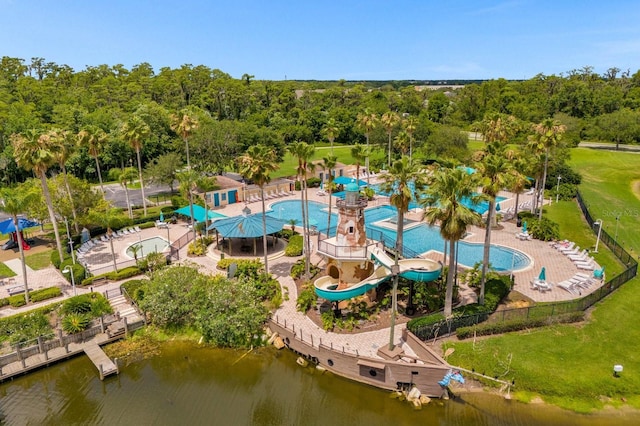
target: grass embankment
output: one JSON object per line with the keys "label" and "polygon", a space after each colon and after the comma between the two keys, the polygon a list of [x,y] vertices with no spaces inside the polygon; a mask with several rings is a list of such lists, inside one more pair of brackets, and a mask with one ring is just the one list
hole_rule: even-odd
{"label": "grass embankment", "polygon": [[[619,407],[626,404],[640,409],[640,355],[636,348],[640,333],[640,328],[636,326],[640,320],[640,293],[637,289],[640,279],[636,278],[596,305],[587,323],[580,325],[562,325],[470,341],[448,343],[445,347],[453,347],[456,351],[447,359],[450,363],[509,380],[515,380],[515,397],[528,401],[538,394],[546,401],[571,410],[586,412],[609,406]],[[639,226],[632,213],[640,210],[640,201],[632,192],[633,182],[640,180],[640,156],[629,153],[606,152],[586,149],[574,149],[571,165],[583,174],[583,182],[580,189],[594,217],[603,219],[605,228],[615,234],[615,216],[610,212],[619,211],[630,213],[620,215],[619,240],[630,253],[638,252],[640,241]],[[595,245],[595,236],[587,226],[574,202],[563,202],[548,208],[548,216],[560,223],[561,237],[573,240],[585,248]],[[597,260],[607,268],[609,278],[623,269],[601,244]],[[624,371],[619,378],[613,377],[613,364],[623,364]]]}
{"label": "grass embankment", "polygon": [[47,267],[51,264],[51,252],[54,250],[48,250],[30,255],[25,256],[25,262],[30,268],[34,270],[38,270],[43,269]]}
{"label": "grass embankment", "polygon": [[16,276],[16,273],[4,263],[0,262],[0,277],[6,278]]}

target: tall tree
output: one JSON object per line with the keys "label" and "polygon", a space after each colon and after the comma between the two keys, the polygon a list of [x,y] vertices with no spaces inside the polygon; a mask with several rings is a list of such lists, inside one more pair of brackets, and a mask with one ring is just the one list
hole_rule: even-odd
{"label": "tall tree", "polygon": [[409,156],[410,162],[412,162],[413,144],[413,138],[417,128],[417,120],[414,116],[410,116],[405,120],[403,122],[403,126],[405,131],[409,138]]}
{"label": "tall tree", "polygon": [[259,144],[251,146],[243,156],[239,157],[239,171],[241,175],[248,179],[252,180],[259,186],[261,193],[262,214],[263,236],[263,248],[265,268],[265,272],[269,274],[268,263],[266,219],[266,213],[264,190],[265,185],[269,183],[271,179],[270,173],[278,169],[278,165],[274,151],[270,148],[264,145]]}
{"label": "tall tree", "polygon": [[129,218],[133,218],[132,208],[129,195],[128,186],[131,183],[135,180],[137,173],[135,169],[130,167],[124,169],[118,173],[118,181],[123,188],[125,189],[125,193],[128,213]]}
{"label": "tall tree", "polygon": [[198,128],[199,124],[198,120],[186,110],[182,110],[179,114],[171,114],[171,129],[183,138],[186,149],[187,168],[191,169],[188,137]]}
{"label": "tall tree", "polygon": [[365,146],[356,143],[351,149],[351,155],[354,160],[356,164],[356,181],[359,182],[360,171],[360,167],[362,163],[362,161],[367,159],[369,154],[369,149]]}
{"label": "tall tree", "polygon": [[340,129],[337,124],[334,118],[329,118],[323,130],[328,139],[330,143],[331,151],[331,155],[334,156],[333,145],[335,138],[340,134]]}
{"label": "tall tree", "polygon": [[96,168],[102,193],[105,194],[102,178],[99,157],[105,147],[107,140],[107,134],[102,129],[95,126],[88,126],[88,127],[80,131],[77,136],[79,145],[87,147],[89,155],[94,158],[96,164]]}
{"label": "tall tree", "polygon": [[455,271],[457,270],[457,257],[455,253],[456,242],[463,238],[469,225],[480,223],[481,219],[480,215],[465,205],[463,201],[470,198],[474,202],[479,201],[479,196],[474,192],[477,185],[473,175],[468,174],[464,169],[455,168],[451,169],[440,169],[433,172],[428,179],[429,186],[425,192],[425,196],[422,201],[428,209],[425,214],[425,221],[432,225],[439,223],[441,236],[449,243],[449,262],[446,283],[445,303],[444,312],[445,317],[450,317],[452,313],[452,302]]}
{"label": "tall tree", "polygon": [[25,295],[25,300],[27,304],[30,302],[29,293],[25,254],[24,253],[22,232],[19,227],[19,220],[18,215],[24,212],[29,206],[38,196],[33,192],[23,187],[10,188],[6,187],[0,190],[0,210],[1,210],[11,215],[16,232],[17,240],[21,261],[23,280]]}
{"label": "tall tree", "polygon": [[[563,125],[557,120],[547,118],[540,123],[533,126],[534,133],[530,139],[530,143],[539,151],[543,151],[545,156],[544,159],[544,165],[542,183],[540,190],[543,195],[546,182],[550,152],[558,146],[567,127]],[[539,212],[539,219],[541,219],[543,210],[542,205],[540,205]]]}
{"label": "tall tree", "polygon": [[80,231],[75,204],[67,176],[66,163],[70,156],[72,155],[75,145],[70,132],[57,129],[52,129],[49,133],[53,143],[58,146],[54,153],[57,162],[63,173],[64,182],[72,212],[74,227],[77,235]]}
{"label": "tall tree", "polygon": [[307,178],[308,172],[313,170],[313,165],[309,161],[312,157],[315,151],[315,147],[304,142],[299,141],[289,146],[289,152],[298,159],[297,173],[299,177],[301,186],[301,203],[303,224],[303,233],[305,248],[305,276],[307,280],[310,278],[310,241],[308,209]]}
{"label": "tall tree", "polygon": [[365,166],[367,173],[367,184],[371,183],[369,178],[371,171],[369,168],[370,140],[370,135],[372,131],[376,128],[379,120],[377,115],[371,112],[367,109],[362,113],[358,113],[356,120],[356,126],[364,133],[366,140],[366,151]]}
{"label": "tall tree", "polygon": [[19,166],[32,171],[40,179],[43,193],[54,232],[57,248],[61,263],[64,259],[64,256],[57,222],[50,193],[47,182],[46,172],[51,165],[56,162],[55,153],[58,147],[51,139],[48,134],[42,134],[36,130],[28,130],[24,135],[20,134],[12,134],[11,139],[16,157],[16,161]]}
{"label": "tall tree", "polygon": [[[194,170],[188,169],[177,174],[177,178],[179,182],[181,192],[187,195],[187,198],[189,202],[190,212],[190,216],[194,240],[195,240],[196,236],[196,223],[194,215],[193,202],[193,193],[198,187],[198,183],[200,179],[200,174]],[[205,225],[206,227],[206,220]]]}
{"label": "tall tree", "polygon": [[[383,181],[380,188],[387,193],[391,193],[390,198],[390,202],[397,210],[397,222],[395,256],[395,268],[397,271],[399,259],[403,252],[404,215],[409,209],[410,202],[416,198],[415,193],[422,190],[425,184],[423,176],[419,169],[411,164],[406,156],[394,162],[387,173],[383,175]],[[389,345],[389,350],[392,350],[394,346],[393,342],[394,338],[395,319],[397,310],[397,291],[399,276],[398,272],[393,276],[392,301],[392,308]]]}
{"label": "tall tree", "polygon": [[326,186],[328,190],[329,200],[329,206],[327,224],[327,237],[329,237],[330,230],[331,226],[331,219],[332,215],[331,211],[332,207],[332,199],[333,181],[334,177],[333,175],[333,171],[337,163],[337,157],[332,154],[328,156],[323,158],[322,166],[324,170],[328,172],[328,182]]}
{"label": "tall tree", "polygon": [[391,167],[392,136],[393,130],[400,121],[400,116],[395,112],[387,112],[382,115],[381,120],[380,120],[387,134],[388,138],[388,167]]}
{"label": "tall tree", "polygon": [[123,124],[121,129],[123,138],[127,141],[136,152],[138,165],[138,169],[143,205],[143,212],[146,217],[147,214],[147,208],[142,171],[141,157],[140,152],[144,142],[150,136],[150,128],[141,118],[135,115],[133,115]]}

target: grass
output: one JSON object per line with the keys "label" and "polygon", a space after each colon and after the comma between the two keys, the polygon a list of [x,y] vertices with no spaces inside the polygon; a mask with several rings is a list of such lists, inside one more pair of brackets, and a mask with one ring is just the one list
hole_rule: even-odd
{"label": "grass", "polygon": [[[588,412],[608,406],[619,407],[625,405],[640,409],[640,355],[635,346],[640,336],[640,328],[636,326],[640,320],[640,293],[637,289],[640,278],[636,278],[596,305],[586,322],[580,325],[562,325],[507,334],[500,336],[460,342],[454,341],[445,344],[445,350],[452,346],[456,351],[449,357],[448,362],[492,376],[515,381],[515,397],[526,402],[535,395],[539,395],[546,401],[577,412]],[[619,236],[624,246],[632,253],[639,250],[640,232],[633,212],[640,211],[640,201],[633,192],[633,182],[640,180],[640,156],[630,153],[607,152],[578,148],[573,150],[572,166],[583,174],[583,183],[580,188],[594,217],[604,219],[604,228],[610,230],[616,221],[611,212],[620,212]],[[583,247],[592,247],[595,243],[594,233],[587,226],[575,202],[561,202],[546,209],[548,217],[560,224],[561,237],[575,241]],[[620,271],[621,266],[601,244],[597,260],[613,272]],[[613,377],[613,364],[622,364],[625,370],[619,378]]]}
{"label": "grass", "polygon": [[51,254],[53,250],[47,250],[42,252],[34,254],[28,255],[25,257],[26,263],[30,268],[34,270],[38,270],[43,269],[47,267],[51,264]]}
{"label": "grass", "polygon": [[0,262],[0,277],[6,277],[4,278],[11,277],[18,275],[10,268],[4,263]]}

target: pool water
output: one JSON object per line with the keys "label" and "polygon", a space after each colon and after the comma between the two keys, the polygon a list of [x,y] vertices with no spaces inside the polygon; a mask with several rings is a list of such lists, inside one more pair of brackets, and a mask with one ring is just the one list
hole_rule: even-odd
{"label": "pool water", "polygon": [[169,245],[168,241],[161,237],[156,236],[136,242],[129,245],[126,250],[126,254],[132,258],[136,258],[135,257],[130,247],[137,245],[141,245],[142,247],[140,251],[138,251],[137,256],[138,258],[142,258],[150,253],[155,252],[159,253],[164,251]]}
{"label": "pool water", "polygon": [[[405,255],[410,256],[415,253],[420,254],[433,250],[440,252],[444,251],[444,241],[440,234],[439,228],[423,223],[417,226],[405,230],[403,240],[405,249]],[[494,270],[501,271],[506,271],[522,269],[530,265],[531,259],[523,252],[502,246],[490,245],[490,263]],[[365,220],[368,237],[374,239],[382,239],[381,234],[387,242],[396,240],[396,230],[374,225],[377,222],[395,217],[397,213],[395,207],[387,205],[369,208],[365,210]],[[300,201],[291,200],[276,202],[271,205],[271,210],[267,211],[267,215],[276,218],[285,220],[296,219],[296,224],[301,225],[302,219]],[[472,267],[483,259],[483,244],[458,241],[458,263],[468,267]],[[319,232],[326,233],[327,229],[328,206],[323,203],[309,201],[309,215],[311,224],[315,223]],[[337,223],[337,214],[332,211],[331,228],[329,234],[334,236]]]}

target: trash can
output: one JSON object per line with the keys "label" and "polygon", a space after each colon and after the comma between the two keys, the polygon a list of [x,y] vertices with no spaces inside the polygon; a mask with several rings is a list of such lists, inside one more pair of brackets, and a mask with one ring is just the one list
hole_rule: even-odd
{"label": "trash can", "polygon": [[516,223],[517,227],[521,227],[522,225],[522,219],[521,217],[517,217],[517,219]]}

